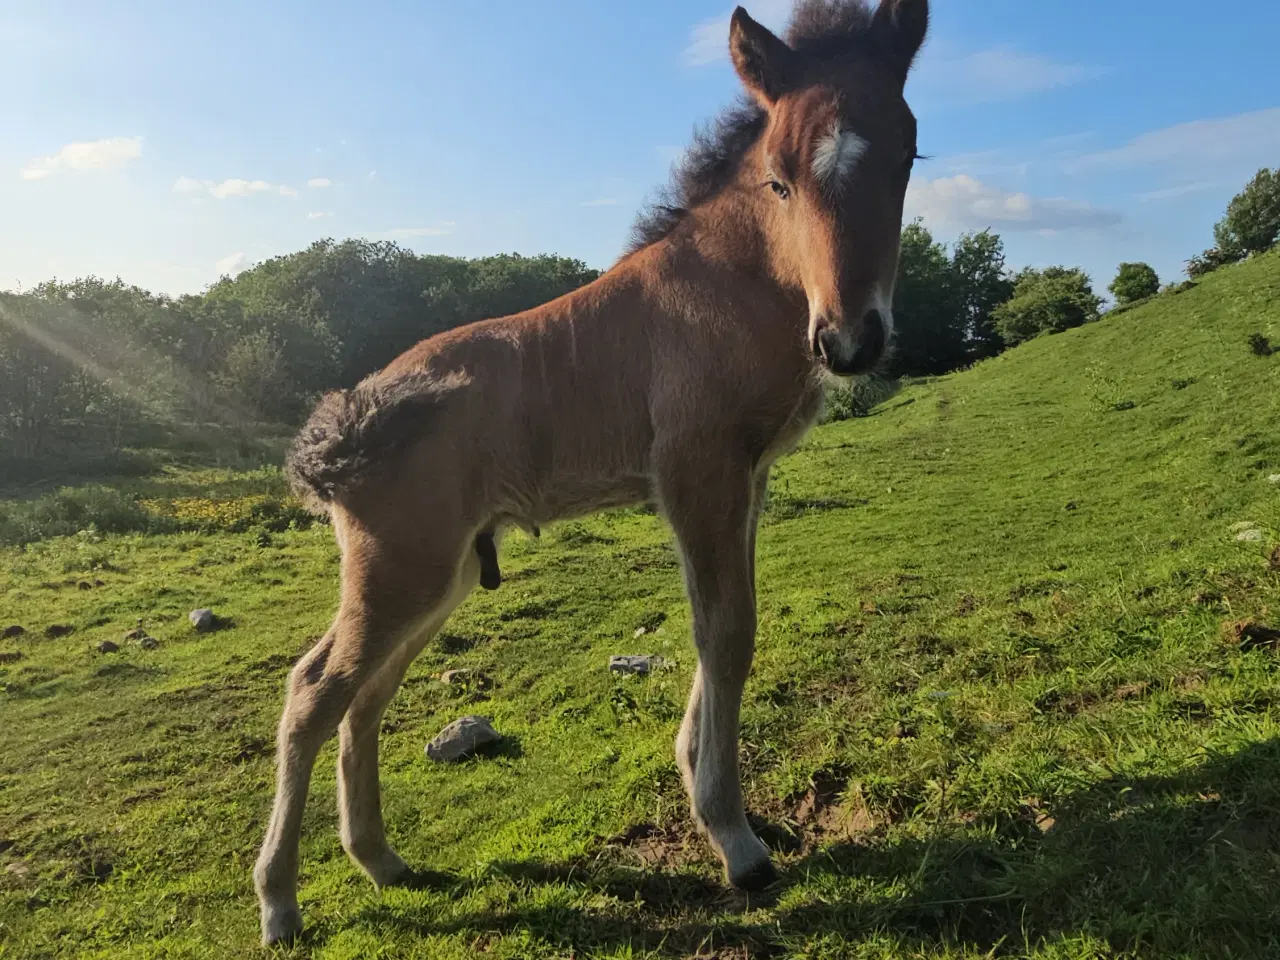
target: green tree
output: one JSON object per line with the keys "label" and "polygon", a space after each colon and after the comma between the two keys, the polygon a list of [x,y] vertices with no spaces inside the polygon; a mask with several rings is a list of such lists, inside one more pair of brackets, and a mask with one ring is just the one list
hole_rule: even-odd
{"label": "green tree", "polygon": [[903,229],[894,307],[896,335],[893,368],[894,375],[933,375],[948,372],[964,365],[967,358],[964,325],[953,281],[951,262],[943,245],[934,241],[931,234],[918,219]]}
{"label": "green tree", "polygon": [[1090,280],[1086,273],[1078,268],[1070,269],[1058,266],[1041,270],[1026,268],[1017,275],[1012,299],[996,308],[994,314],[996,328],[1006,343],[1011,346],[1045,333],[1061,332],[1099,319],[1100,299],[1093,293]]}
{"label": "green tree", "polygon": [[1156,271],[1146,263],[1132,263],[1126,262],[1120,264],[1116,277],[1108,288],[1115,297],[1118,304],[1127,304],[1153,296],[1159,292],[1160,282]]}
{"label": "green tree", "polygon": [[1280,240],[1280,168],[1274,170],[1263,168],[1229,204],[1224,218],[1215,225],[1214,234],[1217,249],[1233,262],[1269,250]]}
{"label": "green tree", "polygon": [[990,229],[962,235],[956,243],[951,257],[952,287],[966,339],[969,359],[974,360],[997,355],[1004,347],[1004,342],[996,328],[993,314],[996,308],[1012,296],[1014,284],[1006,268],[1006,258],[1002,239]]}

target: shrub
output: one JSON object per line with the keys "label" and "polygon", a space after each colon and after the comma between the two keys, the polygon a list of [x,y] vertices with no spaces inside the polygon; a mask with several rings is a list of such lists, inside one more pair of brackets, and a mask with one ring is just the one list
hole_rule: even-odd
{"label": "shrub", "polygon": [[1266,252],[1280,241],[1280,169],[1272,170],[1263,167],[1229,204],[1224,218],[1215,225],[1214,232],[1217,249],[1235,261],[1254,254]]}
{"label": "shrub", "polygon": [[993,313],[998,331],[1006,343],[1012,345],[1046,333],[1061,332],[1099,319],[1100,299],[1093,293],[1088,275],[1078,268],[1052,267],[1042,270],[1027,268],[1018,274],[1012,299],[996,308]]}
{"label": "shrub", "polygon": [[902,387],[899,380],[874,377],[860,377],[853,380],[827,386],[823,422],[835,422],[869,416],[874,408],[892,397]]}
{"label": "shrub", "polygon": [[176,529],[176,525],[170,520],[147,511],[139,501],[110,488],[101,486],[88,486],[77,488],[63,488],[55,493],[30,501],[0,502],[0,544],[20,545],[51,537],[70,535],[89,530],[105,533],[158,533]]}
{"label": "shrub", "polygon": [[1117,276],[1109,288],[1119,304],[1129,304],[1156,295],[1159,290],[1159,279],[1154,269],[1145,263],[1126,263],[1120,265]]}

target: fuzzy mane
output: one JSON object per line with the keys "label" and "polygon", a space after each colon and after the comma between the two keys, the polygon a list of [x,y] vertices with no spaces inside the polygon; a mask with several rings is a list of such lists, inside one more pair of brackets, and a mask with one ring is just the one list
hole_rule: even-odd
{"label": "fuzzy mane", "polygon": [[[670,181],[640,213],[634,225],[626,253],[632,253],[670,235],[693,208],[709,200],[733,180],[741,160],[765,130],[765,112],[745,95],[708,125],[695,131],[693,142],[673,168]],[[874,13],[865,0],[798,0],[784,39],[798,53],[821,58],[845,54],[865,46]]]}

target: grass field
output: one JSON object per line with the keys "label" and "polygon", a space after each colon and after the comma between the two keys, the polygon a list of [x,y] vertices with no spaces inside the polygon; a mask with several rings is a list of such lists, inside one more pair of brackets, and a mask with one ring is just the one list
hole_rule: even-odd
{"label": "grass field", "polygon": [[[386,717],[382,739],[384,803],[391,840],[412,864],[437,873],[422,889],[375,892],[341,853],[336,834],[332,743],[319,763],[303,839],[304,941],[281,955],[318,958],[427,957],[1280,957],[1280,633],[1280,506],[1280,355],[1257,356],[1248,344],[1255,332],[1280,345],[1280,254],[1271,254],[1088,328],[1034,341],[965,373],[906,388],[870,417],[820,428],[778,468],[760,544],[760,643],[744,713],[743,758],[749,802],[785,878],[768,897],[748,899],[724,889],[711,850],[691,832],[671,750],[694,660],[676,558],[660,520],[639,510],[610,514],[508,542],[502,590],[472,598],[417,663]],[[327,526],[287,530],[227,502],[280,493],[278,474],[175,473],[120,482],[160,511],[209,513],[208,525],[162,535],[80,533],[0,550],[0,625],[22,624],[26,635],[0,642],[0,957],[239,957],[260,954],[250,872],[272,797],[271,741],[289,665],[327,625],[335,603],[336,553]],[[426,761],[423,746],[448,720],[479,711],[508,737],[496,754],[447,768]],[[605,666],[614,653],[661,653],[670,668],[648,679],[614,679]],[[120,639],[141,618],[161,647],[97,653],[98,641]],[[196,635],[185,614],[199,605],[218,611],[224,629]],[[486,682],[447,687],[435,677],[452,666],[482,670]]]}

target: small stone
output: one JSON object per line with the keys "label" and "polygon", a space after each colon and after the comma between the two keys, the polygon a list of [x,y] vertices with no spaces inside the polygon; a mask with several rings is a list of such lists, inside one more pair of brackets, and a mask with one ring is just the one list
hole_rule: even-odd
{"label": "small stone", "polygon": [[1280,485],[1280,474],[1273,474],[1267,478],[1267,482],[1274,485]]}
{"label": "small stone", "polygon": [[152,650],[157,649],[160,645],[159,641],[156,638],[149,636],[143,636],[139,641],[140,648],[144,650]]}
{"label": "small stone", "polygon": [[24,657],[21,651],[6,651],[0,653],[0,665],[5,665],[15,663],[19,661]]}
{"label": "small stone", "polygon": [[1239,542],[1253,543],[1262,542],[1265,538],[1263,531],[1257,528],[1252,528],[1241,531],[1237,534],[1235,539]]}
{"label": "small stone", "polygon": [[44,632],[45,637],[51,639],[55,639],[67,636],[73,632],[74,626],[54,624],[47,627]]}
{"label": "small stone", "polygon": [[633,638],[637,639],[643,636],[647,633],[647,627],[641,626],[634,631]]}
{"label": "small stone", "polygon": [[440,677],[441,682],[447,685],[461,685],[471,682],[475,674],[474,670],[462,668],[464,669],[453,669],[444,671]]}
{"label": "small stone", "polygon": [[609,670],[614,674],[644,676],[661,667],[664,658],[654,655],[622,655],[610,657]]}
{"label": "small stone", "polygon": [[24,880],[30,876],[31,870],[27,864],[20,862],[16,862],[10,864],[5,867],[5,873],[20,880]]}
{"label": "small stone", "polygon": [[0,635],[7,639],[21,636],[26,633],[25,628],[18,624],[14,624],[5,627]]}
{"label": "small stone", "polygon": [[426,757],[437,762],[449,762],[461,759],[488,745],[498,742],[503,738],[492,726],[489,718],[481,716],[467,716],[454,721],[445,727],[426,748]]}
{"label": "small stone", "polygon": [[107,654],[118,652],[120,649],[119,645],[112,641],[108,640],[104,640],[99,642],[96,646],[98,653]]}
{"label": "small stone", "polygon": [[212,610],[203,608],[191,611],[188,618],[195,629],[199,632],[207,632],[213,629],[216,623],[216,618]]}

